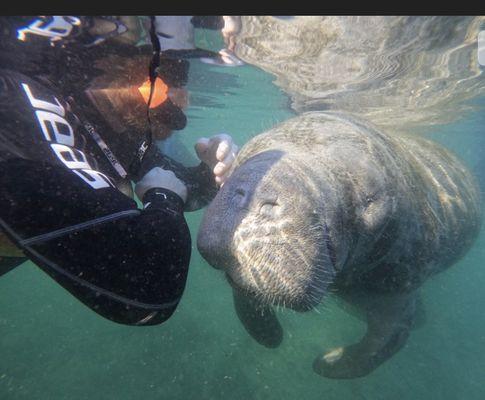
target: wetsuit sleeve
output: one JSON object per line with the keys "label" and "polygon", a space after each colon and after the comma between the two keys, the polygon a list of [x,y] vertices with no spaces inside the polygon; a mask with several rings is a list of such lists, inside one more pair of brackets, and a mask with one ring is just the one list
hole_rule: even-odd
{"label": "wetsuit sleeve", "polygon": [[184,290],[191,250],[191,242],[188,228],[183,216],[182,202],[172,192],[160,190],[147,192],[144,200],[147,207],[143,210],[137,209],[135,202],[113,188],[106,188],[95,191],[65,168],[19,159],[1,163],[0,172],[0,202],[2,226],[11,239],[42,269],[84,303],[103,316],[117,322],[128,324],[155,324],[166,320],[174,311]]}
{"label": "wetsuit sleeve", "polygon": [[173,171],[176,176],[186,185],[188,194],[184,207],[184,211],[192,211],[197,210],[207,205],[214,197],[217,193],[218,189],[212,172],[209,166],[201,162],[198,166],[192,167],[187,167],[180,163],[161,153],[159,149],[154,144],[147,153],[136,176],[134,177],[135,181],[139,180],[149,171],[155,167],[159,167]]}
{"label": "wetsuit sleeve", "polygon": [[26,77],[5,72],[0,74],[0,120],[0,229],[34,262],[61,285],[89,307],[104,317],[123,324],[157,324],[167,319],[174,311],[184,290],[191,251],[191,241],[180,199],[170,192],[146,192],[145,209],[139,209],[134,200],[121,193],[112,183],[109,176],[99,171],[83,145],[81,127],[76,125],[67,108],[62,106],[60,97]]}

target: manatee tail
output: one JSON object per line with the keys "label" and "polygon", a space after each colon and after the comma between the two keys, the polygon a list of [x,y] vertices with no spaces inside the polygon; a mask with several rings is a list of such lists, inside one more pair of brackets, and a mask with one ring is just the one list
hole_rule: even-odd
{"label": "manatee tail", "polygon": [[283,331],[273,309],[269,306],[262,306],[254,300],[244,295],[236,290],[233,290],[234,305],[239,319],[248,333],[260,344],[269,348],[276,348],[281,344],[283,337]]}

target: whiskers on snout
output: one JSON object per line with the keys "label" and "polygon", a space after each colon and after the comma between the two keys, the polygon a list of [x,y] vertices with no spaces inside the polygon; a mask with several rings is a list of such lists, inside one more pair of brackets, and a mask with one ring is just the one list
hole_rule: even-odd
{"label": "whiskers on snout", "polygon": [[329,239],[325,229],[317,224],[296,226],[294,220],[284,219],[262,223],[252,216],[247,216],[234,233],[234,245],[235,257],[238,261],[238,266],[228,271],[232,281],[240,289],[256,299],[261,303],[301,311],[307,311],[313,309],[320,303],[333,279],[335,273],[326,243]]}

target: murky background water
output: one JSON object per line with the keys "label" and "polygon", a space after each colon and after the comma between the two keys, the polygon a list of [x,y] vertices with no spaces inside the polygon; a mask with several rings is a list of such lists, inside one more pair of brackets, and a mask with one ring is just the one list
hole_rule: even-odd
{"label": "murky background water", "polygon": [[[455,266],[425,283],[423,293],[428,323],[413,332],[404,349],[366,378],[347,381],[324,379],[310,370],[316,352],[358,339],[366,329],[361,321],[342,311],[332,299],[316,312],[301,314],[286,311],[278,315],[286,334],[281,348],[270,350],[260,346],[247,335],[232,308],[232,295],[220,272],[209,267],[196,251],[195,238],[202,211],[187,214],[194,241],[192,262],[185,294],[176,314],[163,325],[152,327],[126,327],[106,321],[82,305],[30,262],[0,278],[0,399],[296,399],[485,399],[485,290],[485,238],[484,229],[471,251]],[[485,108],[483,68],[476,63],[476,34],[484,19],[462,18],[431,19],[424,21],[383,19],[345,22],[340,18],[300,20],[248,17],[239,36],[238,56],[253,64],[228,69],[193,61],[189,84],[191,96],[187,128],[163,145],[167,151],[190,165],[196,163],[191,146],[198,137],[224,131],[231,133],[239,144],[299,111],[324,108],[340,109],[367,118],[385,130],[406,130],[435,139],[455,151],[474,172],[485,190]],[[220,48],[222,44],[215,33],[199,32],[198,43],[201,47]],[[269,62],[277,54],[281,62]],[[344,38],[352,47],[345,47]]]}

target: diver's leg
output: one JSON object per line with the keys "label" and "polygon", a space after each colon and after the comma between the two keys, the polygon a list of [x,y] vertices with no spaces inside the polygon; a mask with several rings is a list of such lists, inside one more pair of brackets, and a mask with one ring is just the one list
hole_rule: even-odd
{"label": "diver's leg", "polygon": [[365,306],[367,321],[367,331],[360,342],[344,347],[334,349],[315,359],[313,366],[315,372],[325,377],[343,379],[361,377],[367,375],[402,348],[406,341],[414,322],[415,306],[415,295],[401,295],[399,296],[382,296],[371,299]]}
{"label": "diver's leg", "polygon": [[259,343],[269,348],[274,348],[279,346],[283,338],[283,333],[282,328],[273,310],[270,306],[263,306],[259,304],[254,300],[248,297],[236,290],[233,290],[234,305],[239,319],[249,334]]}

